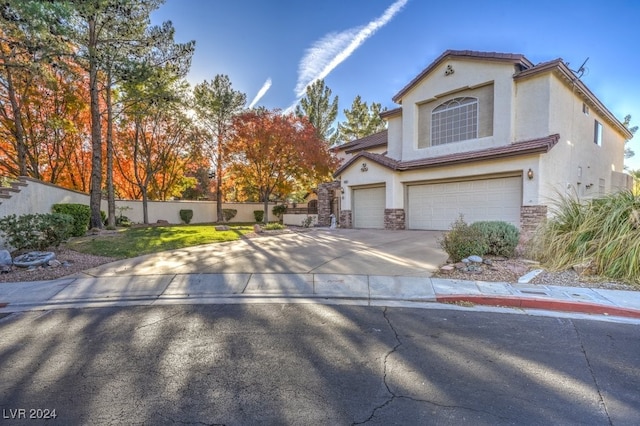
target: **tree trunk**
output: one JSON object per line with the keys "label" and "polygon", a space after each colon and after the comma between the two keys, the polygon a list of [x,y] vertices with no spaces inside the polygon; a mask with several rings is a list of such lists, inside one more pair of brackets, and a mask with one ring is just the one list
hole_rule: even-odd
{"label": "tree trunk", "polygon": [[268,207],[269,193],[265,192],[264,197],[264,207],[263,222],[265,225],[268,224]]}
{"label": "tree trunk", "polygon": [[23,126],[21,118],[21,114],[13,84],[11,72],[7,66],[6,69],[7,89],[11,105],[15,126],[14,135],[16,139],[16,145],[18,169],[19,176],[28,176],[27,163],[27,151]]}
{"label": "tree trunk", "polygon": [[143,217],[143,223],[145,224],[149,224],[148,215],[147,194],[147,187],[143,185],[140,186],[140,187],[142,194]]}
{"label": "tree trunk", "polygon": [[108,219],[107,224],[108,228],[115,228],[116,224],[115,211],[115,198],[113,176],[113,114],[111,92],[111,74],[109,70],[107,77],[106,98],[107,116],[107,172],[106,170],[107,184],[108,210]]}
{"label": "tree trunk", "polygon": [[224,219],[222,211],[222,193],[221,189],[222,181],[222,136],[218,134],[217,154],[216,169],[217,167],[216,176],[216,200],[217,222],[222,223]]}
{"label": "tree trunk", "polygon": [[89,42],[88,46],[89,54],[89,74],[90,96],[91,128],[92,152],[91,182],[90,185],[90,207],[91,211],[90,224],[90,228],[102,228],[102,221],[100,212],[101,208],[102,190],[102,150],[100,112],[99,107],[97,49],[97,45],[96,24],[95,19],[89,19]]}

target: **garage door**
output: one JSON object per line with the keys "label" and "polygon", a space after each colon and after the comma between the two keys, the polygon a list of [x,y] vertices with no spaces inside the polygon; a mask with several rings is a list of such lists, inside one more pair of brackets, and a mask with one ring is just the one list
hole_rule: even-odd
{"label": "garage door", "polygon": [[505,221],[520,227],[521,185],[521,177],[505,177],[499,178],[472,180],[441,183],[414,185],[408,186],[408,229],[448,230],[461,213],[467,223],[484,220],[496,220]]}
{"label": "garage door", "polygon": [[377,187],[373,188],[353,189],[353,215],[355,228],[365,228],[384,229],[385,187]]}

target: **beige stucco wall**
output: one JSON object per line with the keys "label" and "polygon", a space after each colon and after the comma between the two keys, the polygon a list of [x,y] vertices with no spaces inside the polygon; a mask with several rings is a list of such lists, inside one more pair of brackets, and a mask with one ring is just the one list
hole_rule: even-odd
{"label": "beige stucco wall", "polygon": [[[50,213],[53,205],[59,203],[68,203],[89,204],[89,195],[31,179],[27,179],[27,186],[20,187],[20,192],[13,193],[10,199],[0,199],[0,218],[12,214],[18,215],[40,213]],[[191,209],[194,213],[192,223],[208,223],[216,221],[216,203],[211,201],[148,201],[148,207],[149,223],[154,223],[160,220],[165,220],[172,224],[182,223],[178,212],[182,209]],[[237,210],[237,214],[230,222],[255,222],[253,210],[263,210],[263,203],[223,203],[223,208],[232,208]],[[116,200],[116,215],[121,212],[117,208],[124,208],[121,213],[135,223],[143,223],[143,214],[142,201],[132,200]],[[275,203],[269,203],[269,220],[275,219],[271,211]],[[102,199],[101,209],[107,212],[107,201]]]}
{"label": "beige stucco wall", "polygon": [[[540,186],[539,199],[548,201],[558,198],[558,192],[576,195],[581,198],[590,198],[601,194],[600,179],[604,179],[604,192],[608,193],[616,187],[613,183],[612,172],[622,172],[624,159],[624,137],[615,130],[595,108],[589,108],[589,114],[582,113],[584,100],[578,96],[571,84],[549,73],[517,81],[516,134],[516,142],[557,133],[561,136],[558,142],[540,164],[540,172],[545,178],[545,182]],[[594,144],[594,120],[598,120],[603,125],[603,140],[601,146]]]}
{"label": "beige stucco wall", "polygon": [[388,137],[387,152],[387,156],[396,160],[401,161],[402,159],[402,146],[403,128],[402,115],[398,113],[398,115],[391,117],[387,120]]}
{"label": "beige stucco wall", "polygon": [[[403,117],[402,133],[403,137],[402,152],[402,160],[406,161],[433,156],[439,156],[462,151],[475,150],[508,144],[512,139],[513,94],[515,86],[513,82],[513,75],[515,70],[513,64],[500,62],[484,62],[462,59],[453,59],[444,61],[438,66],[419,84],[407,93],[402,99]],[[493,113],[493,135],[469,141],[464,141],[419,149],[419,105],[436,100],[444,100],[455,96],[455,92],[463,92],[493,83],[494,108]],[[445,75],[445,70],[450,64],[455,72],[449,76]]]}
{"label": "beige stucco wall", "polygon": [[4,217],[8,215],[14,214],[18,216],[26,214],[45,213],[50,213],[53,204],[62,203],[68,203],[89,204],[89,198],[88,194],[68,190],[60,187],[35,180],[27,179],[27,186],[20,186],[20,192],[15,193],[11,192],[11,198],[7,199],[0,199],[0,217]]}

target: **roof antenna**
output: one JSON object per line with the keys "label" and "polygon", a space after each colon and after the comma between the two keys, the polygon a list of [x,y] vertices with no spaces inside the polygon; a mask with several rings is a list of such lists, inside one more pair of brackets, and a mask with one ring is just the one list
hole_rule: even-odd
{"label": "roof antenna", "polygon": [[[585,68],[585,65],[589,59],[589,57],[587,57],[580,67],[579,67],[577,71],[572,69],[570,70],[576,74],[578,79],[582,79],[581,78],[584,74],[586,71],[588,74],[588,68]],[[569,63],[567,63],[567,65],[568,67]]]}

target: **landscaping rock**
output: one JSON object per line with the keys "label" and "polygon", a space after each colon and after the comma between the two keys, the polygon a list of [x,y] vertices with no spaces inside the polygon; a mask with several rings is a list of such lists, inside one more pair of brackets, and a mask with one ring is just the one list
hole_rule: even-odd
{"label": "landscaping rock", "polygon": [[465,258],[460,261],[465,264],[469,264],[471,261],[467,258]]}
{"label": "landscaping rock", "polygon": [[14,265],[19,267],[32,269],[45,264],[54,259],[55,259],[55,253],[49,252],[34,251],[16,257],[13,262]]}
{"label": "landscaping rock", "polygon": [[484,259],[482,263],[486,265],[490,265],[489,266],[493,265],[493,261],[490,259]]}
{"label": "landscaping rock", "polygon": [[61,266],[62,264],[61,262],[55,259],[53,259],[49,261],[48,260],[47,264],[49,267],[56,268]]}
{"label": "landscaping rock", "polygon": [[9,251],[5,250],[0,250],[0,266],[11,266],[13,263],[13,261]]}
{"label": "landscaping rock", "polygon": [[468,260],[471,262],[478,263],[482,263],[483,261],[482,257],[474,255],[470,256],[469,255]]}
{"label": "landscaping rock", "polygon": [[262,233],[262,227],[258,224],[254,224],[254,232],[257,234]]}
{"label": "landscaping rock", "polygon": [[465,268],[466,268],[466,264],[462,262],[457,262],[459,263],[455,263],[454,266],[456,269],[461,270]]}
{"label": "landscaping rock", "polygon": [[440,272],[444,274],[450,274],[455,270],[455,266],[451,265],[445,265],[440,268]]}
{"label": "landscaping rock", "polygon": [[159,224],[169,224],[169,221],[167,220],[158,219],[156,223]]}
{"label": "landscaping rock", "polygon": [[587,262],[586,262],[579,264],[573,265],[572,268],[578,275],[582,276],[586,276],[591,274],[591,261]]}
{"label": "landscaping rock", "polygon": [[0,273],[3,274],[7,274],[12,271],[12,267],[9,265],[4,265],[0,266]]}
{"label": "landscaping rock", "polygon": [[230,230],[230,227],[226,225],[217,225],[219,226],[215,226],[215,230],[218,231],[226,231]]}

